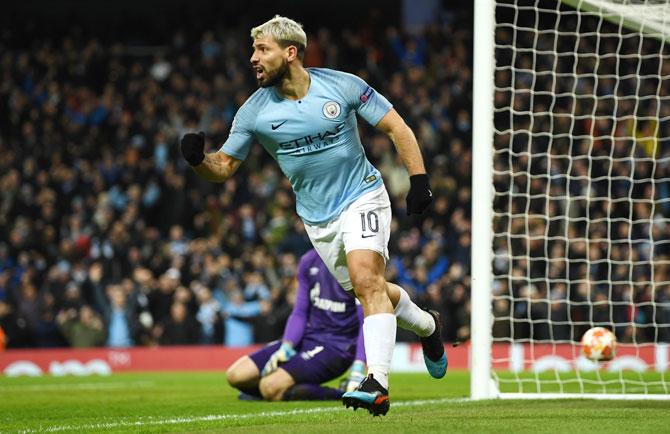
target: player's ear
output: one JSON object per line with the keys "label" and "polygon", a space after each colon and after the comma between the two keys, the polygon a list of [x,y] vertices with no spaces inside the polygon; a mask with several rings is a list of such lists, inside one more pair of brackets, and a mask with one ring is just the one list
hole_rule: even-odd
{"label": "player's ear", "polygon": [[295,60],[298,56],[298,50],[296,46],[294,45],[288,45],[286,49],[288,54],[287,61],[291,61]]}

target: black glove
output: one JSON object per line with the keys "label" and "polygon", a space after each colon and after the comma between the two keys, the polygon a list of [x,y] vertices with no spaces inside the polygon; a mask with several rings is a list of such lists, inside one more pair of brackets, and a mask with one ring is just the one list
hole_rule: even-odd
{"label": "black glove", "polygon": [[428,181],[428,174],[419,174],[417,175],[410,176],[410,181],[411,185],[406,200],[407,215],[414,214],[420,214],[429,206],[432,201],[432,193]]}
{"label": "black glove", "polygon": [[198,133],[187,133],[181,140],[181,152],[185,160],[192,166],[197,166],[204,160],[205,156],[204,151],[205,135],[202,131]]}

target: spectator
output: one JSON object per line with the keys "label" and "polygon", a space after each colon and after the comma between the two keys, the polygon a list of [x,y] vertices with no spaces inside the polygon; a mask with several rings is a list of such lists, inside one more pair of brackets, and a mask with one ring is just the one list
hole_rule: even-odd
{"label": "spectator", "polygon": [[102,346],[105,342],[106,334],[101,320],[90,306],[84,305],[78,311],[74,308],[70,308],[60,311],[57,317],[57,322],[61,331],[71,347],[84,348]]}
{"label": "spectator", "polygon": [[200,343],[200,334],[198,325],[195,319],[189,313],[187,308],[183,302],[175,301],[171,307],[170,312],[170,317],[157,327],[156,333],[159,337],[159,343],[162,345],[190,345]]}
{"label": "spectator", "polygon": [[25,319],[19,316],[12,310],[12,306],[4,300],[0,300],[0,328],[4,337],[3,340],[3,348],[21,348],[33,346],[33,337],[30,330],[27,327]]}
{"label": "spectator", "polygon": [[252,301],[246,302],[241,291],[234,288],[229,294],[229,299],[223,310],[225,319],[225,328],[224,345],[233,347],[251,345],[254,341],[254,333],[251,321],[265,310],[269,310],[268,304],[262,305],[260,301]]}
{"label": "spectator", "polygon": [[120,348],[132,346],[135,342],[135,335],[138,320],[132,301],[124,292],[121,286],[117,284],[111,284],[106,286],[104,295],[99,287],[97,288],[96,297],[98,301],[98,305],[102,306],[107,332],[107,346]]}
{"label": "spectator", "polygon": [[210,290],[200,284],[196,292],[199,307],[196,316],[197,321],[200,323],[201,330],[200,334],[201,338],[201,343],[206,344],[213,344],[222,340],[220,330],[222,326],[221,307],[218,301],[214,299]]}

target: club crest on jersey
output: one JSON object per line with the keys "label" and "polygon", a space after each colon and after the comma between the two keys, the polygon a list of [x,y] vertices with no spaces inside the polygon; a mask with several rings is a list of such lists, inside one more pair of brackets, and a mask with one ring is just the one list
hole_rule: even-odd
{"label": "club crest on jersey", "polygon": [[340,104],[334,101],[329,101],[324,104],[323,108],[323,112],[324,116],[330,119],[334,119],[338,117],[339,116],[341,112],[341,108]]}

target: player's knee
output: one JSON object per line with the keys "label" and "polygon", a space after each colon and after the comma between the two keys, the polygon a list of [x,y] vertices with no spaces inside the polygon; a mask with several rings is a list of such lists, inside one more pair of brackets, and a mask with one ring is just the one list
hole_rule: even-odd
{"label": "player's knee", "polygon": [[232,368],[232,369],[227,370],[226,375],[227,382],[228,382],[230,386],[234,387],[238,387],[242,382],[242,377],[241,373],[239,369]]}
{"label": "player's knee", "polygon": [[259,371],[255,364],[248,356],[244,356],[233,363],[226,372],[226,379],[230,386],[237,388],[255,386],[258,382],[260,375]]}
{"label": "player's knee", "polygon": [[361,272],[352,277],[352,282],[356,293],[359,298],[365,299],[371,296],[374,296],[378,293],[386,293],[385,281],[384,277],[368,272]]}
{"label": "player's knee", "polygon": [[262,378],[259,384],[259,389],[264,399],[270,401],[278,401],[282,399],[283,395],[287,388],[287,386],[281,382],[276,380],[271,374],[270,376]]}

